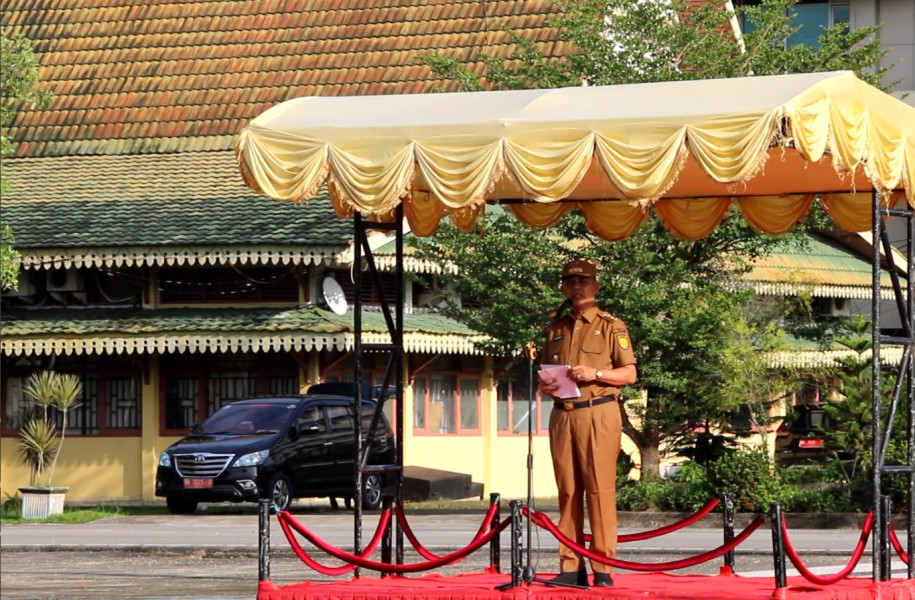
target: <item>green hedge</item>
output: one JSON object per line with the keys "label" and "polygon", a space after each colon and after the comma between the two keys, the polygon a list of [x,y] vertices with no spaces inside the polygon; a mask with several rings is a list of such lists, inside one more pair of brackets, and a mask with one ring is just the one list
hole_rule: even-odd
{"label": "green hedge", "polygon": [[681,465],[674,475],[661,481],[629,481],[621,479],[618,483],[617,502],[620,511],[659,511],[694,512],[706,504],[710,498],[720,498],[723,492],[735,493],[735,509],[739,512],[768,512],[772,502],[779,502],[784,512],[867,512],[871,507],[868,481],[856,481],[849,484],[842,478],[840,469],[828,463],[799,467],[776,467],[766,453],[756,450],[741,450],[728,453],[706,467],[690,462]]}

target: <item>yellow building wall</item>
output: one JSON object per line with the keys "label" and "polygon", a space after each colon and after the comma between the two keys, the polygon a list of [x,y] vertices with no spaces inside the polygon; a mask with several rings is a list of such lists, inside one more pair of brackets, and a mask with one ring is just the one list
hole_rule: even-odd
{"label": "yellow building wall", "polygon": [[[62,453],[54,475],[54,484],[71,487],[67,497],[69,501],[164,501],[154,495],[156,469],[160,453],[179,437],[159,437],[159,362],[153,357],[147,366],[148,376],[142,391],[142,434],[137,437],[69,437],[65,439]],[[492,381],[484,377],[481,392],[481,434],[476,436],[434,435],[414,435],[412,427],[413,403],[412,386],[404,389],[404,413],[406,422],[403,435],[404,465],[423,467],[469,474],[474,482],[483,484],[484,499],[491,493],[498,493],[505,499],[526,499],[528,483],[528,439],[526,435],[500,434],[496,429],[498,407]],[[17,438],[5,436],[0,442],[0,491],[4,499],[16,495],[19,487],[28,485],[29,471],[19,458]],[[556,490],[547,435],[534,435],[530,451],[532,462],[532,492],[535,497],[556,497]],[[300,374],[308,384],[318,380],[318,366],[315,357],[308,357],[303,362]],[[633,444],[624,436],[623,449],[632,452]]]}
{"label": "yellow building wall", "polygon": [[[64,440],[60,457],[53,475],[53,484],[68,487],[67,501],[120,501],[141,499],[144,484],[141,463],[141,437],[108,438],[88,437],[69,437]],[[18,488],[29,484],[29,469],[19,458],[19,446],[16,438],[4,437],[0,442],[0,492],[4,500],[18,494]]]}
{"label": "yellow building wall", "polygon": [[[528,439],[526,435],[500,435],[496,429],[497,407],[496,393],[491,378],[485,376],[481,383],[481,436],[429,435],[414,435],[412,431],[413,399],[412,386],[404,390],[404,410],[407,420],[404,436],[404,465],[423,467],[469,474],[472,481],[483,484],[484,499],[491,493],[498,493],[505,499],[525,499],[527,494],[528,473],[527,469]],[[549,441],[547,435],[535,435],[532,444],[532,494],[537,497],[553,497],[557,495],[549,449]],[[487,362],[484,372],[491,373],[491,364]]]}

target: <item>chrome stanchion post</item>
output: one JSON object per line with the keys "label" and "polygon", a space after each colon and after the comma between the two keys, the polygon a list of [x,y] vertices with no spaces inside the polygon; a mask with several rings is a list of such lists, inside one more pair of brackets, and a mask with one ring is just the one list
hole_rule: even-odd
{"label": "chrome stanchion post", "polygon": [[[490,541],[490,567],[494,569],[496,573],[501,573],[501,557],[500,546],[501,534],[496,534]],[[489,525],[490,530],[498,526],[501,520],[500,515],[500,493],[490,493],[490,505],[496,507],[495,511]]]}
{"label": "chrome stanchion post", "polygon": [[889,535],[891,519],[891,501],[890,497],[886,495],[881,495],[881,507],[880,522],[878,525],[883,533],[879,550],[880,571],[879,576],[880,581],[886,581],[890,580],[892,575],[891,560],[892,557],[890,535]]}
{"label": "chrome stanchion post", "polygon": [[[392,556],[393,520],[389,520],[382,536],[381,545],[381,561],[385,564],[392,564]],[[389,493],[382,496],[382,515],[385,511],[392,512],[393,498]],[[387,577],[390,573],[382,572],[380,577]]]}
{"label": "chrome stanchion post", "polygon": [[[722,506],[723,528],[723,541],[725,545],[730,544],[734,539],[734,526],[735,522],[734,507],[735,494],[726,491],[722,492],[720,501]],[[724,554],[724,563],[722,570],[733,574],[735,563],[735,552],[732,548]]]}
{"label": "chrome stanchion post", "polygon": [[511,588],[520,586],[522,582],[522,544],[521,540],[522,536],[521,523],[522,503],[519,499],[510,501],[511,515],[511,582],[496,587],[497,590],[503,591]]}
{"label": "chrome stanchion post", "polygon": [[780,503],[774,502],[771,503],[770,516],[773,545],[774,570],[776,581],[776,587],[780,589],[787,587],[786,574],[785,549],[782,527],[782,513]]}
{"label": "chrome stanchion post", "polygon": [[263,498],[259,500],[258,522],[258,577],[259,581],[268,581],[270,578],[270,559],[269,555],[270,535],[270,515],[271,501]]}

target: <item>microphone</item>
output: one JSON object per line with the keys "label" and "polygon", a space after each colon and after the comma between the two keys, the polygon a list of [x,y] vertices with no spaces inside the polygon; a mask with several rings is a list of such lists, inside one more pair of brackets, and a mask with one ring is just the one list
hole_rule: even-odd
{"label": "microphone", "polygon": [[553,318],[561,316],[561,313],[570,307],[572,303],[572,299],[566,299],[549,315]]}
{"label": "microphone", "polygon": [[[572,299],[566,299],[552,312],[548,316],[548,320],[536,335],[534,339],[542,338],[547,332],[549,328],[555,324],[562,315],[562,313],[570,307],[572,303]],[[533,340],[526,345],[523,354],[532,360],[536,357],[536,347]],[[516,363],[521,356],[517,355],[509,360],[503,370],[505,372],[509,371]]]}

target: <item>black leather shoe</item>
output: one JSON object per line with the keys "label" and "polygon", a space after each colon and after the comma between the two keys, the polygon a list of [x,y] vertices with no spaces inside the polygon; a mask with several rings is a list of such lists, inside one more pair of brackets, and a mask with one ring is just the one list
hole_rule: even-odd
{"label": "black leather shoe", "polygon": [[594,575],[593,587],[612,587],[614,584],[612,579],[609,573],[604,573],[596,572]]}
{"label": "black leather shoe", "polygon": [[587,571],[582,570],[575,572],[562,572],[545,582],[547,585],[568,586],[573,586],[588,587]]}

